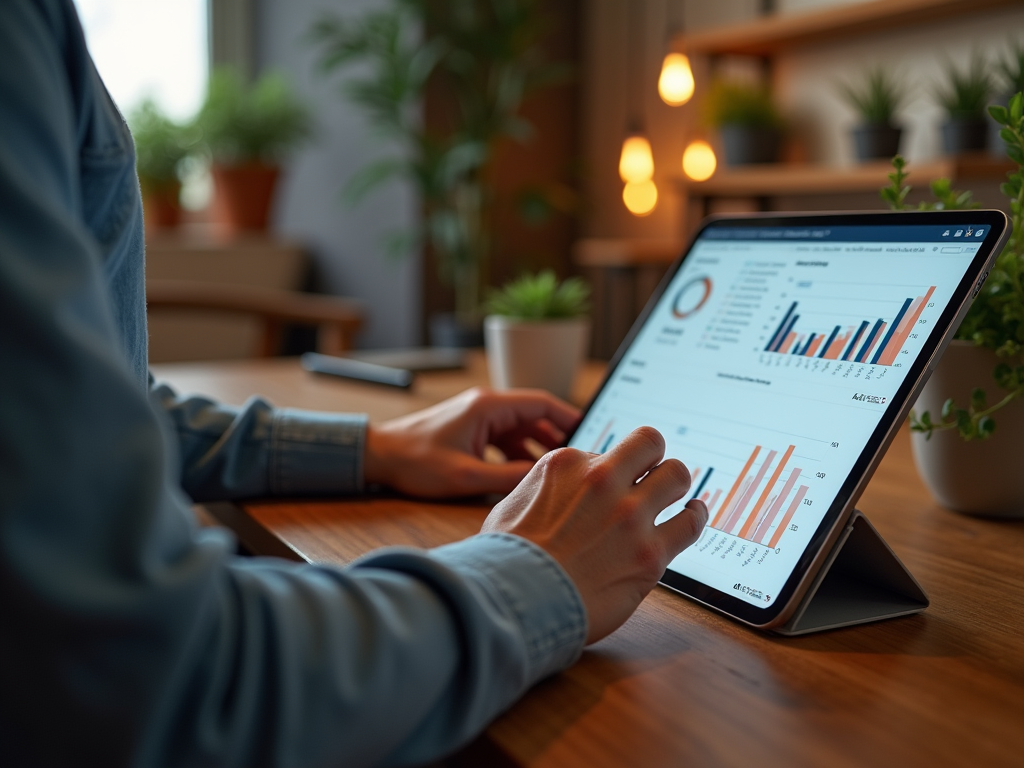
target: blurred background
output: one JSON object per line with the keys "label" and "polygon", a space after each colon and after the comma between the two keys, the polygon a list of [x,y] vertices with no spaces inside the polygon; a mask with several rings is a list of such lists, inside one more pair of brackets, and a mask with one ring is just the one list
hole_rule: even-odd
{"label": "blurred background", "polygon": [[[407,348],[430,344],[479,344],[480,308],[489,288],[548,268],[560,277],[580,275],[591,285],[591,356],[609,358],[666,268],[704,214],[727,211],[885,209],[880,194],[896,150],[909,162],[912,203],[928,196],[928,182],[942,177],[988,207],[1006,207],[998,186],[1011,166],[984,109],[1023,87],[1024,3],[1010,0],[513,0],[76,0],[97,69],[135,132],[146,207],[153,363],[322,350]],[[259,315],[274,316],[278,325],[260,325]]]}

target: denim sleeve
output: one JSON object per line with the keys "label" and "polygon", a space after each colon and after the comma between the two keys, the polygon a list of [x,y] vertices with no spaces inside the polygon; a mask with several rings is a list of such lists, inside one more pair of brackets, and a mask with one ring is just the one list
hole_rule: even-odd
{"label": "denim sleeve", "polygon": [[253,398],[240,408],[226,406],[201,397],[180,398],[167,385],[151,385],[151,399],[169,418],[174,426],[180,446],[182,487],[194,501],[267,496],[344,495],[360,492],[363,488],[363,461],[367,418],[359,414],[321,413],[288,409],[275,409],[262,398]]}
{"label": "denim sleeve", "polygon": [[[558,564],[536,546],[510,535],[481,535],[435,551],[390,550],[374,553],[347,569],[233,558],[229,536],[220,530],[196,530],[180,487],[179,439],[159,408],[154,408],[129,361],[113,313],[97,240],[83,224],[77,117],[88,95],[75,80],[86,60],[71,0],[4,0],[0,5],[0,606],[0,756],[11,766],[111,765],[330,766],[406,765],[430,761],[462,745],[536,681],[574,661],[586,636],[586,616],[578,593]],[[280,427],[286,441],[303,417],[285,413]],[[273,476],[272,448],[263,468]]]}

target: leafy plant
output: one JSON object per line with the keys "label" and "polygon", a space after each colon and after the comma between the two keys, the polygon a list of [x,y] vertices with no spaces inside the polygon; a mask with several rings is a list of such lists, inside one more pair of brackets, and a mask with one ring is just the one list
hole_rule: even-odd
{"label": "leafy plant", "polygon": [[770,93],[766,87],[733,81],[719,80],[712,85],[706,97],[705,108],[707,122],[713,127],[718,128],[727,125],[737,125],[774,128],[781,126],[781,118],[771,98]]}
{"label": "leafy plant", "polygon": [[[990,115],[1003,127],[1000,134],[1006,145],[1007,155],[1017,166],[1000,188],[1010,201],[1012,232],[1007,244],[997,258],[988,278],[957,332],[956,337],[994,350],[1000,360],[993,373],[995,383],[1006,392],[990,406],[987,394],[982,388],[975,388],[966,407],[961,407],[952,399],[945,401],[938,421],[928,412],[911,414],[911,429],[923,433],[930,438],[934,432],[956,429],[964,440],[985,439],[992,434],[996,426],[992,414],[1024,395],[1024,93],[1017,93],[1010,101],[1009,107],[994,106],[989,109]],[[890,174],[890,186],[882,190],[882,197],[895,209],[903,209],[910,187],[903,184],[906,177],[904,160],[898,157],[893,160],[894,173]],[[948,180],[940,180],[945,184],[940,188],[947,200],[931,204],[922,204],[923,208],[962,202],[970,206],[969,194],[950,191]]]}
{"label": "leafy plant", "polygon": [[840,92],[851,107],[859,113],[864,124],[872,125],[892,125],[895,115],[905,103],[907,96],[907,88],[885,69],[879,67],[866,73],[860,86],[855,86],[845,83],[839,83]]}
{"label": "leafy plant", "polygon": [[1024,92],[1024,43],[1014,42],[1005,56],[997,60],[995,64],[996,73],[1000,81],[1000,93],[1011,93]]}
{"label": "leafy plant", "polygon": [[[392,155],[368,165],[347,181],[346,196],[355,202],[387,179],[403,176],[418,189],[425,216],[415,230],[395,237],[393,251],[404,251],[428,242],[438,259],[442,278],[455,287],[457,313],[470,319],[479,312],[481,287],[486,284],[491,246],[491,188],[487,177],[497,144],[504,139],[523,141],[530,138],[532,127],[521,115],[522,103],[528,94],[566,78],[567,67],[547,61],[541,46],[548,29],[542,0],[391,0],[385,8],[354,17],[326,16],[315,25],[312,36],[322,48],[321,64],[325,73],[359,64],[360,72],[343,86],[344,97],[364,111],[378,131],[398,148]],[[420,113],[428,88],[437,97],[431,101],[440,112],[429,122],[445,129],[431,130]]]}
{"label": "leafy plant", "polygon": [[955,120],[984,119],[989,98],[993,88],[993,81],[986,64],[980,55],[974,55],[965,69],[961,70],[949,63],[946,67],[946,83],[936,86],[934,93],[939,104],[946,112],[949,118]]}
{"label": "leafy plant", "polygon": [[284,77],[275,73],[266,74],[249,87],[233,69],[221,68],[212,73],[205,101],[197,118],[203,142],[216,162],[228,165],[239,165],[255,162],[274,163],[312,134],[312,123],[308,109],[296,98]]}
{"label": "leafy plant", "polygon": [[580,317],[589,311],[590,288],[579,278],[569,278],[559,283],[553,271],[547,270],[535,275],[526,275],[505,285],[502,289],[491,292],[486,305],[490,313],[525,320],[541,320]]}
{"label": "leafy plant", "polygon": [[148,190],[173,190],[180,182],[181,162],[195,150],[196,133],[193,127],[170,120],[152,99],[146,99],[129,114],[128,121],[135,141],[137,169],[141,185]]}

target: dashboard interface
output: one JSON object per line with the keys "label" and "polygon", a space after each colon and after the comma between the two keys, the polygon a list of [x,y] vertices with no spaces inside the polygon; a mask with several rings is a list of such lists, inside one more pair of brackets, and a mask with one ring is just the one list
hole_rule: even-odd
{"label": "dashboard interface", "polygon": [[571,447],[602,454],[638,425],[655,426],[667,440],[666,456],[680,458],[690,469],[693,483],[688,495],[659,514],[658,523],[678,513],[689,498],[700,497],[709,506],[709,522],[698,541],[673,561],[669,569],[762,609],[772,605],[792,573],[976,255],[992,225],[787,227],[711,225],[697,240],[570,440]]}

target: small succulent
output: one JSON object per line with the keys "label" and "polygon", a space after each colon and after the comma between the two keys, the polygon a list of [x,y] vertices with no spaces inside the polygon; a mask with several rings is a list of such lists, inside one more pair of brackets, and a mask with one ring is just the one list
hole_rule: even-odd
{"label": "small succulent", "polygon": [[859,87],[844,83],[839,84],[840,91],[844,98],[860,115],[863,122],[869,125],[892,125],[895,115],[907,100],[907,87],[893,75],[883,68],[879,67],[866,72],[862,83]]}
{"label": "small succulent", "polygon": [[499,290],[492,291],[487,302],[487,309],[492,314],[527,320],[563,319],[584,316],[589,310],[590,287],[579,278],[569,278],[559,283],[553,271],[546,270],[535,275],[525,275],[507,284]]}

